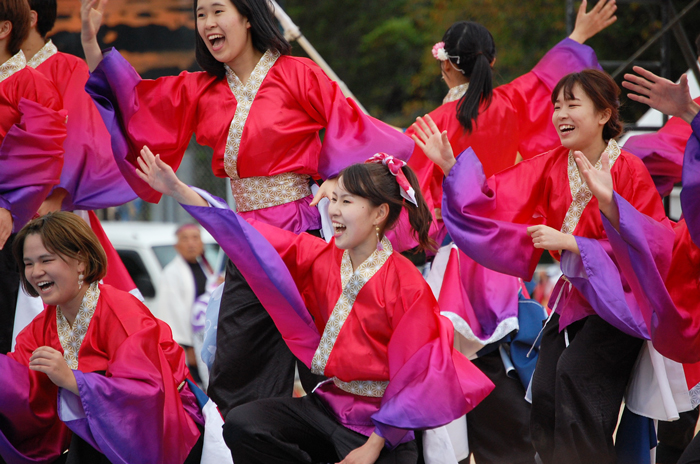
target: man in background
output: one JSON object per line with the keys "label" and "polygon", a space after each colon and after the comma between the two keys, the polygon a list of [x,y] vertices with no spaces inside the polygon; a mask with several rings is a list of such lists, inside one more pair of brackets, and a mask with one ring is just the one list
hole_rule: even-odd
{"label": "man in background", "polygon": [[196,342],[196,335],[193,329],[193,307],[196,300],[207,293],[207,283],[213,272],[209,264],[204,257],[204,248],[199,227],[194,224],[186,224],[177,229],[176,234],[177,240],[175,247],[177,254],[173,260],[164,268],[160,284],[160,295],[157,306],[156,316],[170,325],[173,333],[173,339],[184,348],[187,356],[187,363],[193,376],[200,385],[208,379],[206,368],[195,350]]}

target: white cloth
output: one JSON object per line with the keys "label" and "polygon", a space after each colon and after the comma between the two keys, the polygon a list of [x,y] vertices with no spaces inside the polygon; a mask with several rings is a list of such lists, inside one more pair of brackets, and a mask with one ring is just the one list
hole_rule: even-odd
{"label": "white cloth", "polygon": [[693,404],[682,365],[663,356],[657,352],[648,340],[643,346],[628,386],[626,397],[626,404],[629,409],[636,414],[658,420],[672,421],[679,419],[679,413],[691,410],[698,404]]}
{"label": "white cloth", "polygon": [[16,306],[14,323],[13,328],[13,334],[11,347],[11,351],[14,351],[17,336],[38,314],[44,310],[44,306],[41,298],[29,296],[20,284]]}

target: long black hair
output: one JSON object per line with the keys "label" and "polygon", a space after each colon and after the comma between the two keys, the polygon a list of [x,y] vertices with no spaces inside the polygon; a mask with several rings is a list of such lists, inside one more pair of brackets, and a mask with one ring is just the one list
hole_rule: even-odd
{"label": "long black hair", "polygon": [[480,106],[483,102],[486,108],[490,105],[493,93],[492,74],[491,64],[496,56],[495,44],[491,33],[483,26],[475,22],[467,21],[461,21],[452,25],[444,34],[443,39],[445,50],[449,56],[459,58],[450,58],[451,63],[460,69],[469,80],[469,85],[467,91],[457,103],[457,119],[466,131],[471,133],[477,122]]}
{"label": "long black hair", "polygon": [[435,241],[429,237],[429,231],[433,219],[429,208],[421,192],[417,177],[411,168],[406,165],[401,168],[409,183],[415,192],[415,196],[418,206],[404,200],[400,193],[399,183],[386,165],[371,163],[361,163],[352,165],[344,169],[339,175],[344,189],[353,195],[365,198],[375,207],[385,203],[389,205],[389,212],[385,223],[382,227],[381,234],[393,227],[400,216],[402,209],[406,209],[413,233],[419,243],[418,250],[433,250],[437,247]]}
{"label": "long black hair", "polygon": [[[269,49],[277,52],[282,55],[289,55],[291,51],[291,46],[280,31],[273,13],[272,4],[267,0],[229,0],[239,13],[247,19],[251,25],[251,35],[254,48],[263,53]],[[195,55],[197,63],[206,72],[221,79],[225,77],[224,63],[217,61],[212,55],[206,45],[203,38],[196,32],[195,45]],[[197,12],[198,0],[194,0],[195,30],[197,31]]]}

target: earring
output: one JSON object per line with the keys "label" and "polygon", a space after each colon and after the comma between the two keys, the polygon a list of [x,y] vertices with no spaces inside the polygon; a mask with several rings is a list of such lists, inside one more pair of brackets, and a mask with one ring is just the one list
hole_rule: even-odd
{"label": "earring", "polygon": [[84,280],[84,274],[80,273],[82,274],[79,274],[79,282],[78,280],[79,287],[79,291],[82,288]]}
{"label": "earring", "polygon": [[378,239],[377,246],[377,251],[382,251],[384,248],[381,242],[381,239],[379,234],[380,230],[379,227],[375,227],[376,231],[377,241]]}

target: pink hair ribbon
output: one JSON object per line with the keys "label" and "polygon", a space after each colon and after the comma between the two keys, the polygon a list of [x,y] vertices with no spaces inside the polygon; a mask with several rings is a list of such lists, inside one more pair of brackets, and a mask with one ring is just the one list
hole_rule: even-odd
{"label": "pink hair ribbon", "polygon": [[401,168],[407,165],[407,163],[403,161],[385,153],[376,153],[364,163],[371,163],[382,164],[388,167],[392,175],[395,176],[400,188],[400,193],[402,197],[418,207],[415,195],[415,191],[411,186]]}

